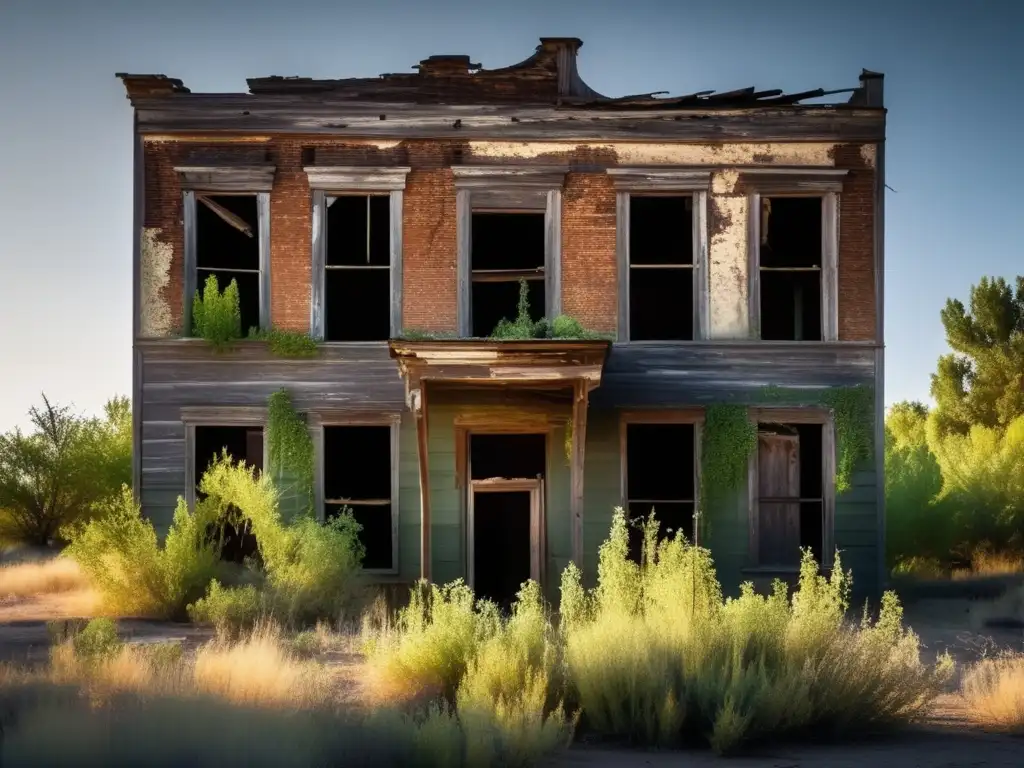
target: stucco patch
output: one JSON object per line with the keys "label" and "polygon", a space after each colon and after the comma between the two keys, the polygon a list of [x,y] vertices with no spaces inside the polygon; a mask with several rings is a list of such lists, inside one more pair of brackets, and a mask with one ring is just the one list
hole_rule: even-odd
{"label": "stucco patch", "polygon": [[862,160],[867,167],[872,168],[876,167],[877,146],[873,144],[864,144],[860,146],[860,155]]}
{"label": "stucco patch", "polygon": [[745,338],[748,334],[747,288],[748,278],[747,239],[747,201],[745,196],[711,195],[709,199],[709,293],[710,337],[716,339]]}
{"label": "stucco patch", "polygon": [[172,244],[160,240],[162,228],[147,227],[142,230],[140,253],[140,335],[144,337],[165,337],[171,335],[172,316],[165,292],[170,280],[170,273],[173,251]]}

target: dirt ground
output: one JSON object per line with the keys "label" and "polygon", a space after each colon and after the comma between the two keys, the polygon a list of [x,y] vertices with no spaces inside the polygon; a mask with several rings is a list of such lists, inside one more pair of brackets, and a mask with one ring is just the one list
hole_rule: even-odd
{"label": "dirt ground", "polygon": [[[692,766],[696,768],[727,763],[752,768],[802,768],[807,765],[834,768],[1019,768],[1024,765],[1024,740],[984,733],[970,723],[958,697],[951,693],[938,701],[928,722],[895,736],[869,739],[856,743],[809,745],[776,745],[745,756],[726,759],[716,758],[706,751],[656,752],[615,749],[604,746],[577,745],[547,764],[552,768],[573,768],[584,765],[601,768]],[[906,607],[905,620],[920,636],[926,661],[947,650],[960,666],[1002,649],[1024,650],[1024,629],[986,626],[986,619],[992,615],[993,602],[965,599],[916,600]],[[89,594],[69,593],[20,600],[0,600],[0,661],[31,665],[46,662],[50,640],[46,621],[81,615],[90,598]],[[125,639],[135,642],[180,642],[188,651],[212,638],[210,629],[181,624],[135,620],[118,622]],[[332,675],[349,691],[345,699],[360,700],[361,677],[357,658],[347,652],[328,660]]]}

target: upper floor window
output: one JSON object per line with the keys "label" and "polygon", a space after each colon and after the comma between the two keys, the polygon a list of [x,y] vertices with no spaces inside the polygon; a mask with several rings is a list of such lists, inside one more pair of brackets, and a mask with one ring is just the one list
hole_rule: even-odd
{"label": "upper floor window", "polygon": [[187,166],[176,167],[183,188],[184,224],[184,301],[185,335],[190,335],[192,301],[197,290],[202,293],[210,277],[214,277],[222,291],[234,281],[238,290],[242,334],[254,329],[267,328],[270,324],[269,266],[270,242],[270,223],[269,200],[275,166],[265,165]]}
{"label": "upper floor window", "polygon": [[706,254],[706,198],[711,172],[691,169],[644,169],[614,168],[609,170],[617,191],[617,235],[619,326],[619,341],[646,341],[692,340],[702,338],[707,327]]}
{"label": "upper floor window", "polygon": [[560,261],[561,188],[565,173],[563,168],[491,166],[454,166],[457,195],[459,304],[459,333],[463,336],[486,337],[492,335],[501,319],[514,320],[518,313],[520,281],[526,280],[531,319],[536,321],[544,317],[552,319],[561,312]]}
{"label": "upper floor window", "polygon": [[313,226],[311,332],[314,337],[329,341],[382,341],[399,334],[401,327],[402,277],[402,234],[403,192],[408,168],[380,168],[313,166],[306,168],[313,196]]}
{"label": "upper floor window", "polygon": [[836,339],[837,313],[838,194],[846,171],[833,169],[777,169],[765,168],[742,171],[739,182],[748,192],[750,231],[749,245],[750,263],[749,310],[752,335],[764,340],[783,341],[830,341]]}

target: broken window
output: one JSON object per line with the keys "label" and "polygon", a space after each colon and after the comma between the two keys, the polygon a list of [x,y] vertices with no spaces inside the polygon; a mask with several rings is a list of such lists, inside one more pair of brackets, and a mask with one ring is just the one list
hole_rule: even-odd
{"label": "broken window", "polygon": [[693,543],[696,478],[695,451],[696,427],[691,423],[627,423],[626,428],[626,502],[630,523],[630,555],[639,562],[642,544],[642,525],[652,512],[659,523],[659,539],[674,537],[679,530]]}
{"label": "broken window", "polygon": [[[205,497],[200,488],[203,475],[211,464],[226,452],[234,461],[246,464],[260,472],[263,468],[263,431],[262,427],[242,426],[219,426],[197,425],[195,429],[194,452],[194,475],[196,483],[196,499],[200,500]],[[226,561],[239,563],[258,554],[257,541],[251,530],[251,523],[243,517],[238,509],[229,506],[227,516],[210,530],[210,535],[219,538],[222,543],[221,558]]]}
{"label": "broken window", "polygon": [[324,291],[324,337],[326,341],[378,341],[391,337],[391,204],[389,194],[373,195],[350,195],[327,198]]}
{"label": "broken window", "polygon": [[256,194],[207,194],[196,192],[195,197],[195,238],[197,287],[202,291],[209,276],[216,276],[219,290],[224,290],[234,279],[238,287],[242,334],[261,326],[260,298],[261,272],[258,201]]}
{"label": "broken window", "polygon": [[324,518],[329,519],[347,508],[362,527],[360,539],[366,550],[363,562],[364,569],[389,570],[397,567],[394,557],[394,516],[397,502],[392,493],[393,452],[392,443],[392,427],[388,425],[364,426],[325,426],[323,478],[324,488]]}
{"label": "broken window", "polygon": [[810,548],[821,563],[824,537],[823,428],[821,424],[788,424],[762,423],[758,425],[757,488],[757,551],[759,565],[792,568],[800,566],[801,548]]}
{"label": "broken window", "polygon": [[629,198],[629,271],[628,278],[629,336],[630,340],[690,340],[694,338],[694,292],[693,196],[646,196],[633,194]]}
{"label": "broken window", "polygon": [[505,212],[473,211],[471,229],[471,299],[472,335],[477,338],[490,336],[501,319],[515,320],[517,316],[520,278],[527,281],[531,320],[537,321],[544,316],[546,307],[545,282],[545,214],[541,212]]}
{"label": "broken window", "polygon": [[767,340],[821,341],[822,333],[823,198],[819,197],[761,197],[760,202],[759,280],[760,284],[760,320],[761,338]]}

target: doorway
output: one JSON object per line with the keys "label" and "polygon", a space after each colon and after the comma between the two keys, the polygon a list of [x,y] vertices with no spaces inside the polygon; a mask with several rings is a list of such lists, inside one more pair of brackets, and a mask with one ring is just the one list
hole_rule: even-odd
{"label": "doorway", "polygon": [[470,434],[467,532],[468,556],[467,561],[468,581],[479,598],[492,600],[503,610],[509,609],[523,583],[531,579],[541,583],[544,552],[544,481],[547,434]]}

